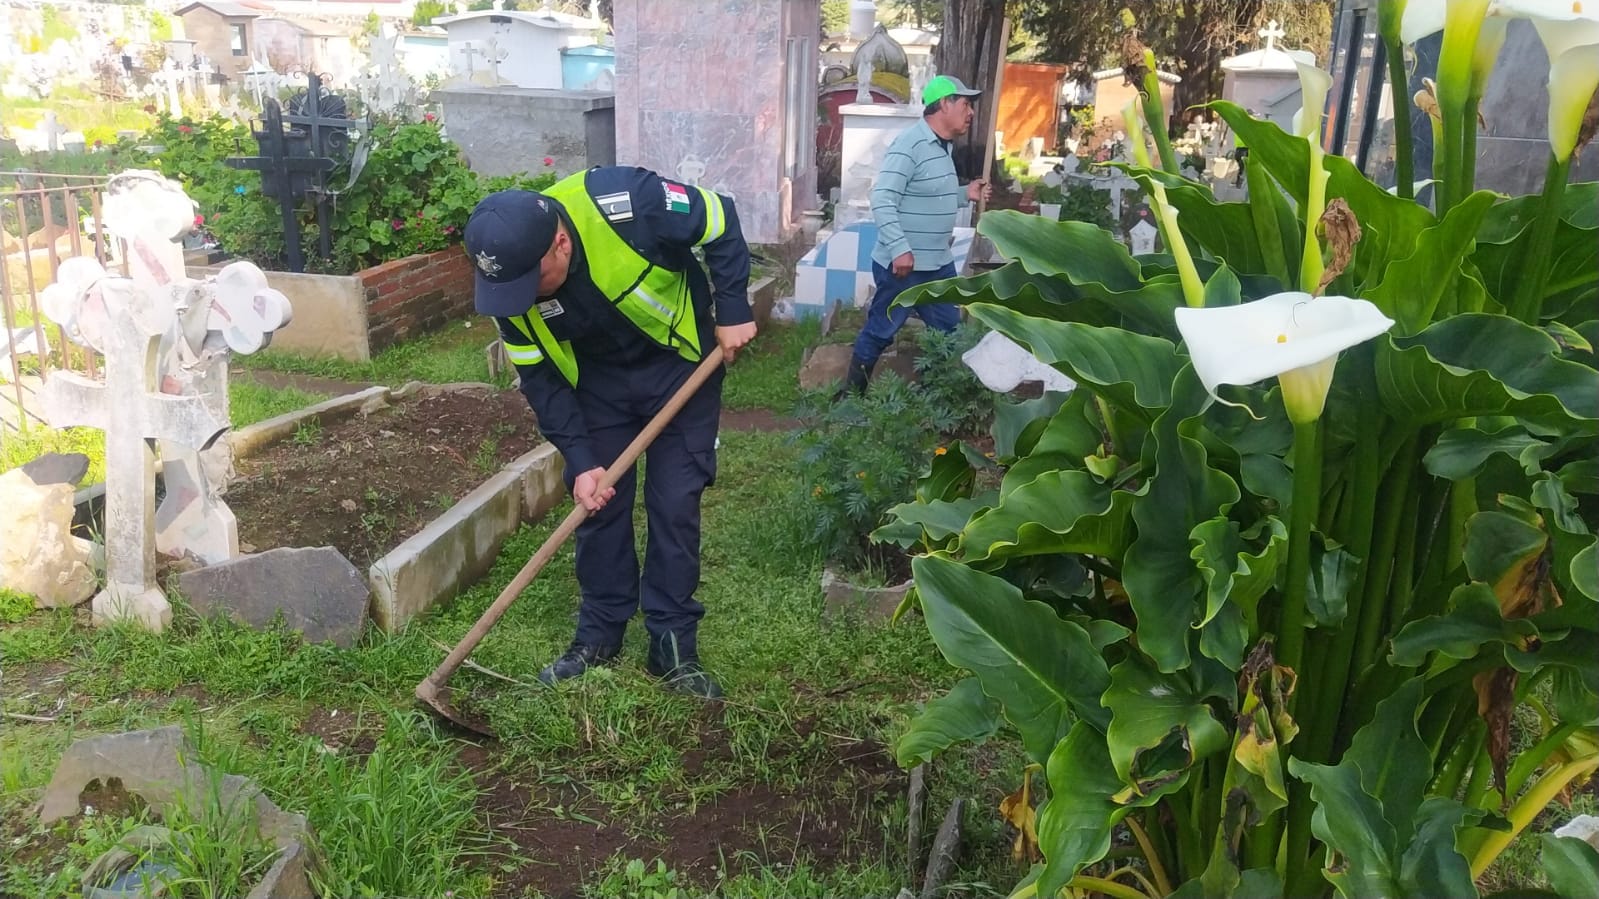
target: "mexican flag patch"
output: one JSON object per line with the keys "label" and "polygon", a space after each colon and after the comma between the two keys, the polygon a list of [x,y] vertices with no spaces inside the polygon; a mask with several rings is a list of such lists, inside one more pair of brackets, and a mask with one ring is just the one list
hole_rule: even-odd
{"label": "mexican flag patch", "polygon": [[687,190],[684,186],[669,182],[663,182],[667,208],[669,212],[686,214],[690,212],[690,202]]}

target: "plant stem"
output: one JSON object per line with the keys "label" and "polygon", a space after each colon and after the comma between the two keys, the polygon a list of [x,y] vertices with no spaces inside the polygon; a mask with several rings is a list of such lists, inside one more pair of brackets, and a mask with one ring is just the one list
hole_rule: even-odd
{"label": "plant stem", "polygon": [[[1114,899],[1152,899],[1144,893],[1134,888],[1107,879],[1079,875],[1066,884],[1070,888],[1089,890],[1103,894]],[[1022,895],[1017,893],[1017,899]]]}
{"label": "plant stem", "polygon": [[1508,795],[1518,795],[1522,787],[1535,771],[1545,763],[1562,745],[1570,735],[1580,730],[1582,725],[1576,722],[1569,722],[1554,729],[1532,748],[1520,754],[1507,775],[1506,790]]}
{"label": "plant stem", "polygon": [[1544,293],[1547,286],[1555,232],[1561,217],[1563,196],[1570,170],[1570,157],[1563,161],[1551,155],[1546,172],[1538,216],[1531,226],[1528,246],[1520,270],[1523,274],[1507,311],[1515,318],[1525,323],[1536,325],[1541,316]]}
{"label": "plant stem", "polygon": [[1472,858],[1471,871],[1474,879],[1480,877],[1498,856],[1571,781],[1592,774],[1599,765],[1599,754],[1569,762],[1550,771],[1530,788],[1516,803],[1509,814],[1511,829],[1507,832],[1488,832]]}
{"label": "plant stem", "polygon": [[1403,199],[1413,199],[1415,178],[1414,173],[1413,144],[1410,116],[1412,105],[1409,89],[1409,75],[1405,68],[1403,44],[1397,40],[1388,41],[1385,36],[1387,63],[1394,118],[1396,189],[1397,195]]}
{"label": "plant stem", "polygon": [[1380,495],[1386,499],[1374,536],[1370,557],[1375,565],[1366,581],[1353,658],[1354,671],[1361,680],[1375,657],[1386,610],[1389,584],[1393,572],[1395,549],[1405,504],[1404,497],[1408,496],[1413,476],[1419,461],[1415,434],[1411,434],[1405,441],[1383,483]]}
{"label": "plant stem", "polygon": [[1395,633],[1404,621],[1409,609],[1413,593],[1414,579],[1413,575],[1417,542],[1415,538],[1417,531],[1416,525],[1421,506],[1420,492],[1412,490],[1405,495],[1400,520],[1406,525],[1406,533],[1411,534],[1410,539],[1402,539],[1396,542],[1388,614],[1388,633]]}
{"label": "plant stem", "polygon": [[[1460,183],[1454,198],[1456,203],[1463,201],[1475,189],[1475,169],[1477,158],[1477,146],[1479,125],[1478,114],[1483,90],[1474,77],[1471,91],[1467,97],[1462,122],[1460,169]],[[1480,308],[1462,311],[1481,312]]]}
{"label": "plant stem", "polygon": [[[1289,555],[1281,617],[1278,663],[1303,676],[1303,653],[1307,615],[1306,600],[1309,582],[1310,538],[1317,516],[1320,497],[1321,463],[1318,421],[1294,424],[1292,506],[1290,510]],[[1296,702],[1296,696],[1289,699],[1290,712]]]}
{"label": "plant stem", "polygon": [[1124,820],[1143,852],[1145,860],[1149,867],[1160,895],[1164,896],[1172,893],[1172,886],[1167,876],[1164,864],[1160,856],[1155,850],[1147,833],[1134,817],[1130,816]]}
{"label": "plant stem", "polygon": [[1446,798],[1456,798],[1469,764],[1477,756],[1486,734],[1486,724],[1474,714],[1466,721],[1466,730],[1450,745],[1449,753],[1434,780],[1429,794]]}

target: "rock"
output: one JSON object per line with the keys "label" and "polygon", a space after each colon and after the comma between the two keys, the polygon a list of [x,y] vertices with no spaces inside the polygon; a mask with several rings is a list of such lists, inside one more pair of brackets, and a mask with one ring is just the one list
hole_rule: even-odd
{"label": "rock", "polygon": [[369,587],[365,576],[334,548],[279,548],[179,575],[179,589],[202,615],[225,612],[243,623],[259,628],[269,626],[280,609],[288,627],[303,634],[307,642],[331,641],[342,648],[352,646],[360,634],[368,605]]}
{"label": "rock", "polygon": [[90,463],[88,456],[80,453],[48,453],[22,465],[21,469],[38,485],[45,486],[60,484],[76,487],[87,473]]}
{"label": "rock", "polygon": [[829,568],[824,568],[821,584],[824,595],[824,608],[829,615],[858,611],[864,612],[868,619],[886,622],[890,621],[913,584],[910,580],[895,586],[878,588],[864,587],[853,584]]}
{"label": "rock", "polygon": [[260,837],[273,844],[278,852],[270,869],[248,894],[247,899],[312,899],[311,873],[318,863],[313,853],[313,836],[304,816],[285,812],[264,795],[258,786],[245,777],[212,771],[193,761],[198,756],[180,727],[171,727],[101,736],[76,741],[62,757],[40,803],[40,824],[49,825],[80,812],[79,796],[91,782],[119,780],[124,790],[139,797],[159,815],[177,801],[188,809],[253,809]]}
{"label": "rock", "polygon": [[[836,387],[844,381],[853,352],[853,344],[823,344],[810,351],[799,372],[799,386],[804,390]],[[885,371],[893,371],[903,380],[909,382],[917,379],[912,352],[903,352],[896,346],[891,346],[880,358],[874,369],[874,377],[879,376]]]}
{"label": "rock", "polygon": [[907,841],[908,882],[915,883],[920,869],[924,809],[926,796],[925,779],[925,764],[918,764],[910,773],[907,800],[908,818]]}
{"label": "rock", "polygon": [[98,585],[90,565],[92,543],[70,533],[75,512],[73,487],[63,482],[40,486],[20,468],[0,475],[0,508],[6,511],[0,518],[0,587],[34,596],[38,607],[48,608],[78,605],[93,596]]}
{"label": "rock", "polygon": [[1009,392],[1025,381],[1043,382],[1044,390],[1062,392],[1073,390],[1075,382],[1039,360],[1028,350],[998,332],[989,332],[974,346],[962,355],[962,360],[990,390],[1001,393]]}
{"label": "rock", "polygon": [[932,845],[926,875],[920,895],[922,899],[932,899],[939,895],[944,882],[953,870],[958,857],[962,835],[963,816],[966,803],[966,799],[956,799],[951,806]]}

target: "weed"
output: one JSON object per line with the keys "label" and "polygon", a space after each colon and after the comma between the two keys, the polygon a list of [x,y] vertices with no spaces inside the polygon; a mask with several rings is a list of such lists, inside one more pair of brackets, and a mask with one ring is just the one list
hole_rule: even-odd
{"label": "weed", "polygon": [[7,588],[0,588],[0,623],[10,624],[21,621],[34,611],[34,600],[32,596]]}
{"label": "weed", "polygon": [[492,474],[498,470],[499,466],[496,456],[498,451],[499,441],[498,437],[491,436],[483,439],[480,443],[472,459],[473,466],[480,472],[486,475]]}
{"label": "weed", "polygon": [[172,865],[176,872],[167,882],[168,889],[175,889],[175,895],[195,899],[222,899],[247,893],[267,871],[275,857],[275,848],[260,835],[253,799],[246,790],[227,791],[224,786],[223,775],[215,769],[209,769],[197,797],[179,789],[162,815],[163,824],[174,833],[174,852],[162,860]]}
{"label": "weed", "polygon": [[598,885],[587,892],[588,899],[688,899],[689,894],[676,885],[680,875],[668,868],[664,861],[657,859],[653,868],[641,859],[634,858],[623,862],[613,862],[609,870],[601,879]]}
{"label": "weed", "polygon": [[320,439],[324,430],[320,420],[315,418],[308,418],[299,423],[292,438],[292,442],[303,447],[314,446]]}
{"label": "weed", "polygon": [[229,382],[229,417],[234,427],[241,427],[301,409],[327,399],[327,395],[291,388],[274,388],[247,378],[239,378]]}

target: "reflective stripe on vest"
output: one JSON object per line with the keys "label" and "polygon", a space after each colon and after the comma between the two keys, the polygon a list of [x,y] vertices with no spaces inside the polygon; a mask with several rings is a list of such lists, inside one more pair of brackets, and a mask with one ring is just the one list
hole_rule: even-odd
{"label": "reflective stripe on vest", "polygon": [[726,231],[726,214],[720,196],[703,188],[696,187],[704,202],[706,211],[706,228],[698,244],[702,246],[711,243],[723,236]]}
{"label": "reflective stripe on vest", "polygon": [[[569,342],[557,342],[541,316],[524,315],[508,318],[515,328],[529,339],[527,344],[513,344],[502,340],[508,358],[514,363],[533,366],[548,356],[572,387],[577,387],[579,372]],[[548,355],[541,350],[548,348]]]}
{"label": "reflective stripe on vest", "polygon": [[[587,171],[570,176],[544,191],[562,204],[578,235],[588,262],[589,276],[597,288],[643,334],[660,345],[674,350],[683,358],[694,363],[703,357],[687,275],[654,265],[617,234],[586,187]],[[548,342],[539,341],[546,354],[555,357]]]}

